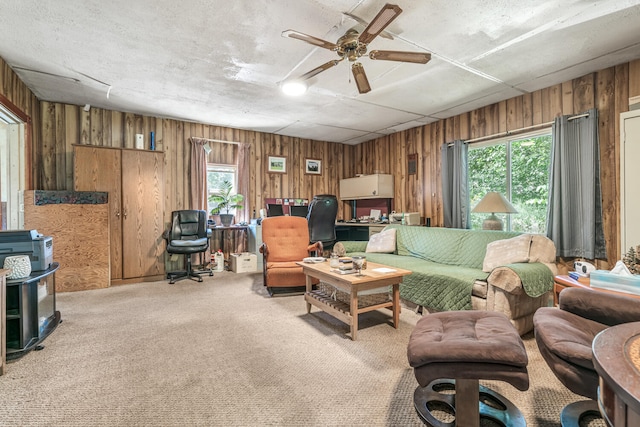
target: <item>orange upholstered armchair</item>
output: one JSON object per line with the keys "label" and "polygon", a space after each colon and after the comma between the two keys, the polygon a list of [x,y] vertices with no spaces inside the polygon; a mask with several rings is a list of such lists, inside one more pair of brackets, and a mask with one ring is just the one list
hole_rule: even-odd
{"label": "orange upholstered armchair", "polygon": [[263,256],[263,270],[264,284],[272,296],[275,291],[297,292],[302,291],[305,285],[305,277],[300,266],[295,263],[309,257],[314,250],[322,254],[322,242],[317,242],[310,245],[308,223],[306,218],[293,216],[266,217],[262,221],[262,237],[263,243],[259,249]]}

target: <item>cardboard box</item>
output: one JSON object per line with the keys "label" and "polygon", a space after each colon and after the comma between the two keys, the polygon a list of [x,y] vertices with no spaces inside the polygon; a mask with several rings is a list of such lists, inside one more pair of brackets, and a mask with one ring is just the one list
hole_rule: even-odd
{"label": "cardboard box", "polygon": [[232,253],[229,257],[230,270],[236,273],[257,272],[257,258],[256,254],[250,253]]}

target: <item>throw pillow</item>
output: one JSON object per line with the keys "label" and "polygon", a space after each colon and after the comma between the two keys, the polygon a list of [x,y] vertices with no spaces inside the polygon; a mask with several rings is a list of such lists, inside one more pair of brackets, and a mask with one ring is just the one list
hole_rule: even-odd
{"label": "throw pillow", "polygon": [[396,248],[396,228],[391,228],[389,229],[384,229],[382,232],[372,235],[369,240],[366,248],[366,252],[371,253],[391,253],[395,252]]}
{"label": "throw pillow", "polygon": [[529,254],[532,238],[531,234],[524,234],[508,239],[499,240],[489,243],[487,246],[485,257],[483,264],[483,271],[487,272],[491,272],[494,268],[508,264],[522,262],[529,262]]}
{"label": "throw pillow", "polygon": [[556,248],[554,242],[550,239],[545,236],[537,234],[532,234],[532,241],[530,251],[530,262],[555,263],[556,259]]}
{"label": "throw pillow", "polygon": [[345,256],[346,252],[344,245],[340,242],[335,243],[335,244],[333,248],[333,252],[337,254],[340,257]]}

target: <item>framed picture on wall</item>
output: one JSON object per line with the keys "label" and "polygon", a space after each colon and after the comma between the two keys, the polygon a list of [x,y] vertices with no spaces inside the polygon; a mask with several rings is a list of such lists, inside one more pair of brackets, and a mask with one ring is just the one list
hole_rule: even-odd
{"label": "framed picture on wall", "polygon": [[408,157],[408,162],[407,169],[408,175],[413,175],[417,174],[417,163],[418,157],[417,153],[413,153],[415,154],[409,154]]}
{"label": "framed picture on wall", "polygon": [[321,160],[315,159],[305,159],[305,174],[311,174],[320,175],[322,174],[321,165]]}
{"label": "framed picture on wall", "polygon": [[267,172],[272,173],[286,173],[287,163],[287,158],[283,156],[268,156],[268,161]]}

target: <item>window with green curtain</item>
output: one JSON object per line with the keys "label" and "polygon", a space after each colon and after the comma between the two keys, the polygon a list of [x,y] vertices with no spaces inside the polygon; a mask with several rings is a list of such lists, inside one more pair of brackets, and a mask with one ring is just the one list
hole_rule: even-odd
{"label": "window with green curtain", "polygon": [[[496,214],[505,223],[505,230],[534,233],[546,233],[546,219],[549,190],[548,186],[551,152],[551,130],[547,129],[539,132],[469,145],[469,183],[470,205],[472,209],[489,191],[495,191],[504,195],[519,212],[516,214]],[[482,229],[482,222],[489,215],[482,213],[471,213],[471,229]]]}

